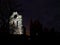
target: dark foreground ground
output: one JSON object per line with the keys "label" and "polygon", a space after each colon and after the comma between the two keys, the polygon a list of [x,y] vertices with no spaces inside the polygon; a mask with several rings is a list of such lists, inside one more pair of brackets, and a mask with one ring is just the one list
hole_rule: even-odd
{"label": "dark foreground ground", "polygon": [[60,39],[60,33],[40,33],[40,35],[38,36],[33,36],[21,35],[15,35],[4,33],[0,33],[0,40],[12,40],[10,41],[15,40],[21,41],[20,40],[24,41],[28,40],[26,41],[33,40],[37,40],[46,39],[50,40],[48,39]]}
{"label": "dark foreground ground", "polygon": [[[46,41],[47,41],[51,40],[49,41],[58,40],[60,39],[60,33],[41,33],[40,36],[36,37],[32,37],[24,35],[15,35],[4,33],[0,33],[0,44],[2,42],[6,42],[1,44],[3,45],[4,44],[14,44],[12,45],[17,44],[17,45],[20,44],[25,45],[25,44],[29,45],[34,42]],[[34,43],[34,44],[35,44],[36,43]]]}

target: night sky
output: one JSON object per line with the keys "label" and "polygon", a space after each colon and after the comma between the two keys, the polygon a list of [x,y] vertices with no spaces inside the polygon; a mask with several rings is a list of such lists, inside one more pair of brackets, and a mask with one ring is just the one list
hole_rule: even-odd
{"label": "night sky", "polygon": [[42,25],[43,23],[43,28],[46,27],[48,27],[50,30],[51,27],[55,27],[53,28],[57,31],[55,32],[60,32],[60,8],[59,4],[60,4],[58,0],[11,0],[11,8],[14,10],[20,11],[21,5],[22,3],[23,13],[23,19],[24,23],[23,21],[24,26],[26,26],[28,30],[29,21],[30,23],[30,18],[32,17],[33,22],[34,20],[39,18],[39,19],[41,23]]}
{"label": "night sky", "polygon": [[27,25],[28,22],[29,22],[29,18],[32,16],[33,21],[34,20],[39,18],[40,21],[43,25],[43,27],[48,27],[50,29],[52,27],[54,27],[56,31],[56,32],[60,32],[60,12],[59,14],[60,10],[59,12],[60,8],[59,4],[60,4],[58,1],[59,0],[24,0],[24,17],[25,15],[24,19],[25,17],[24,21],[27,22],[27,23],[24,24]]}

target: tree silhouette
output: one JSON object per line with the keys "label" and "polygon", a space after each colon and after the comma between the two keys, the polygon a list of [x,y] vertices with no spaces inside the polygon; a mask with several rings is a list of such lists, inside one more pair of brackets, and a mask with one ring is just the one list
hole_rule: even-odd
{"label": "tree silhouette", "polygon": [[54,32],[54,28],[51,28],[51,32]]}
{"label": "tree silhouette", "polygon": [[40,20],[35,20],[33,23],[31,19],[30,28],[30,32],[31,38],[35,40],[39,38],[41,34],[42,30],[42,26],[39,21]]}

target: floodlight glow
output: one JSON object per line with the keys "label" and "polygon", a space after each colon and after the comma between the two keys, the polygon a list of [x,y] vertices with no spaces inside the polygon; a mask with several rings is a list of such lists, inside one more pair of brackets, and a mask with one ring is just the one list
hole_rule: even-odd
{"label": "floodlight glow", "polygon": [[[15,25],[14,26],[13,30],[14,30],[13,34],[21,34],[19,35],[23,34],[22,25],[23,27],[22,22],[22,15],[20,15],[16,12],[13,12],[12,17],[11,15],[9,24],[12,25],[12,26],[9,27],[13,27],[13,25]],[[17,17],[15,19],[14,16],[17,15]],[[14,21],[14,24],[13,23]]]}

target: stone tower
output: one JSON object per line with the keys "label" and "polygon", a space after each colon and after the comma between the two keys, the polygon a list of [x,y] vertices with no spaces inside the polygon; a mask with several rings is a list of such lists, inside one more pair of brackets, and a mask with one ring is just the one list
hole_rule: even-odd
{"label": "stone tower", "polygon": [[22,15],[20,15],[16,12],[13,12],[12,16],[11,14],[9,21],[10,19],[9,23],[10,27],[10,34],[19,34],[19,35],[23,34],[23,32],[22,25],[23,27],[22,22]]}

